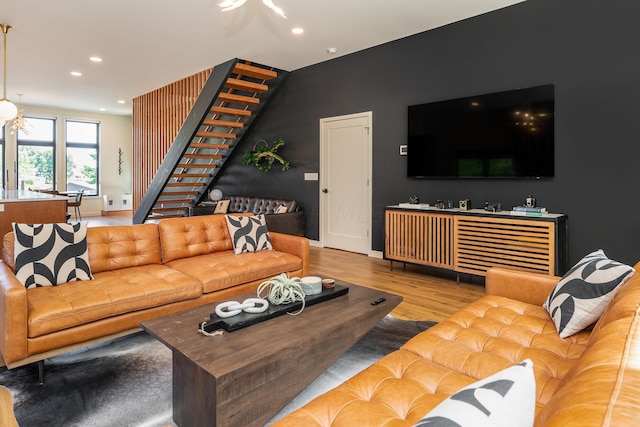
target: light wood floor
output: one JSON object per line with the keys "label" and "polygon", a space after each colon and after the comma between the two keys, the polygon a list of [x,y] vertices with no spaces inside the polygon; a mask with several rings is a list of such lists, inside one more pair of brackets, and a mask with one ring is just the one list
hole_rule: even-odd
{"label": "light wood floor", "polygon": [[484,295],[484,287],[481,282],[467,283],[468,277],[462,277],[460,286],[456,284],[455,276],[447,272],[434,271],[420,266],[408,265],[404,269],[402,263],[395,262],[391,272],[389,261],[344,251],[326,248],[310,247],[310,272],[381,290],[403,296],[403,301],[391,314],[401,319],[441,321],[468,304]]}
{"label": "light wood floor", "polygon": [[[394,262],[394,268],[391,272],[389,261],[344,251],[326,248],[310,247],[310,266],[309,270],[311,274],[319,274],[400,295],[405,299],[392,313],[395,317],[411,320],[427,320],[439,322],[473,301],[484,295],[484,287],[477,277],[473,283],[468,282],[468,276],[462,276],[460,285],[456,284],[455,275],[447,272],[436,271],[419,266],[408,265],[404,269],[402,263]],[[84,218],[90,226],[113,225],[127,225],[132,223],[131,217],[109,216]]]}

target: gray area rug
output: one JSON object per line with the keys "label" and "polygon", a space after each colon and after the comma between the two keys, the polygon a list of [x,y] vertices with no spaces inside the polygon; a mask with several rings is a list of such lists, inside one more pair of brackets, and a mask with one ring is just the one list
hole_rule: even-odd
{"label": "gray area rug", "polygon": [[[0,367],[0,383],[10,389],[14,397],[14,410],[20,427],[43,426],[88,426],[92,427],[133,426],[144,427],[175,426],[172,420],[171,375],[171,352],[163,345],[142,331],[137,334],[55,357],[46,360],[45,385],[40,387],[37,382],[37,368],[36,364],[10,370]],[[271,422],[291,412],[319,395],[341,383],[385,355],[398,348],[411,337],[432,326],[433,322],[404,321],[387,316],[315,381],[279,413]]]}

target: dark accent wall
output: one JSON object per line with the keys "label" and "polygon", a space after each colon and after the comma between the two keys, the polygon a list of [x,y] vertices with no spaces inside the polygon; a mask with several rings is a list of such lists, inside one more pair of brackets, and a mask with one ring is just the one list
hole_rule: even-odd
{"label": "dark accent wall", "polygon": [[[372,250],[382,250],[384,243],[383,208],[416,195],[423,201],[471,199],[474,206],[481,207],[485,201],[500,202],[507,208],[522,203],[529,193],[551,211],[569,215],[570,263],[574,262],[590,251],[602,248],[611,257],[629,263],[640,261],[640,206],[638,168],[640,156],[640,32],[640,3],[636,0],[529,0],[513,6],[292,72],[288,80],[258,120],[218,185],[225,193],[295,198],[307,211],[307,238],[319,239],[318,211],[320,194],[317,182],[303,180],[304,172],[319,172],[319,122],[321,118],[373,110],[373,210]],[[420,180],[406,178],[406,158],[399,155],[398,147],[406,141],[407,105],[538,85],[555,84],[555,178],[540,180]],[[253,141],[260,139],[274,140],[280,136],[287,142],[281,151],[294,167],[286,172],[272,171],[266,174],[241,165],[241,153],[253,147]]]}

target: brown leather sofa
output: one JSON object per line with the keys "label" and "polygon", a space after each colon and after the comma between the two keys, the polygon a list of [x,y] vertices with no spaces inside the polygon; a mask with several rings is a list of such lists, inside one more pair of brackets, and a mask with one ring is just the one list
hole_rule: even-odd
{"label": "brown leather sofa", "polygon": [[284,272],[294,276],[307,276],[309,249],[307,238],[270,232],[270,238],[274,249],[235,255],[224,214],[184,218],[166,219],[155,224],[97,227],[87,229],[87,244],[93,280],[71,282],[58,286],[27,289],[14,275],[14,236],[11,232],[4,237],[2,259],[0,263],[0,353],[4,363],[11,368],[38,361],[73,349],[138,331],[141,321],[175,312],[255,290],[261,282]]}
{"label": "brown leather sofa", "polygon": [[400,349],[388,355],[341,385],[275,423],[273,427],[296,426],[412,426],[442,401],[463,387],[528,358],[533,361],[536,386],[536,411],[535,426],[609,426],[616,427],[640,425],[640,274],[635,275],[623,285],[595,326],[564,339],[560,338],[550,317],[542,305],[559,278],[502,269],[491,269],[486,278],[486,295],[439,324],[413,338]]}

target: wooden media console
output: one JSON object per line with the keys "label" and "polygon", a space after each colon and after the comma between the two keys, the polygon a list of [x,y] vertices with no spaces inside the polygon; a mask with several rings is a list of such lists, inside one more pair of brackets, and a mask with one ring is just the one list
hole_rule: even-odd
{"label": "wooden media console", "polygon": [[384,258],[393,261],[418,264],[452,270],[456,272],[484,276],[489,268],[496,266],[512,268],[552,275],[563,275],[568,267],[568,217],[563,214],[549,214],[542,216],[515,216],[508,212],[489,212],[479,209],[465,211],[454,209],[412,209],[390,206],[385,209],[385,241]]}

